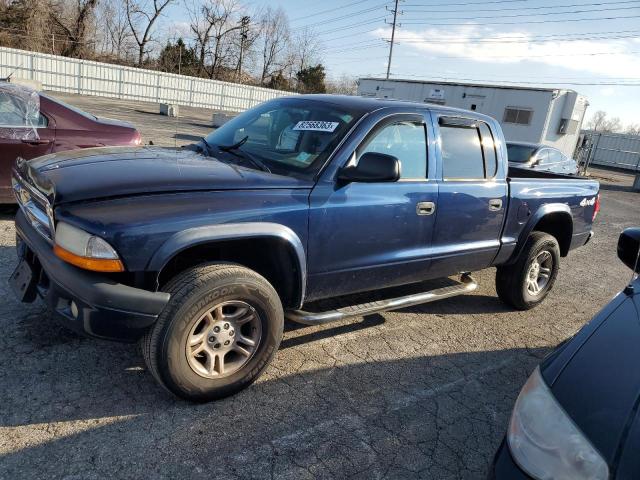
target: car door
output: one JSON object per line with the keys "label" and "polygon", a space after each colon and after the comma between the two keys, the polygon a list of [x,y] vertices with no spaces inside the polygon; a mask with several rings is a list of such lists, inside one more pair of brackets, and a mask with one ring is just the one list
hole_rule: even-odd
{"label": "car door", "polygon": [[434,224],[438,184],[427,176],[428,168],[427,124],[423,114],[394,114],[378,120],[370,119],[369,127],[363,126],[357,139],[343,149],[344,158],[338,160],[341,166],[355,164],[365,152],[386,153],[399,159],[401,166],[401,179],[395,182],[365,183],[353,182],[342,185],[331,172],[314,189],[310,198],[309,270],[308,297],[313,299],[419,281],[428,275],[430,242]]}
{"label": "car door", "polygon": [[507,202],[508,189],[502,165],[498,163],[498,152],[496,146],[497,135],[489,124],[475,118],[451,116],[447,114],[436,114],[436,127],[439,141],[437,151],[441,167],[439,177],[438,201],[435,228],[433,234],[431,276],[446,276],[465,271],[472,271],[488,267],[499,250],[501,233]]}
{"label": "car door", "polygon": [[21,157],[27,160],[50,152],[55,138],[55,130],[49,127],[49,119],[30,103],[29,99],[21,98],[6,92],[0,92],[0,203],[13,203],[13,197],[11,193],[11,169],[17,157]]}

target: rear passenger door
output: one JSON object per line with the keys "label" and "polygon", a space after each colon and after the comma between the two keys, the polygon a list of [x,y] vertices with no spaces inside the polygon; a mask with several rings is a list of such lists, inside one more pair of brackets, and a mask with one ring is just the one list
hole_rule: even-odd
{"label": "rear passenger door", "polygon": [[435,276],[450,275],[458,272],[478,270],[489,266],[499,249],[501,233],[507,201],[508,188],[502,167],[498,162],[497,138],[488,123],[474,118],[450,116],[434,113],[438,139],[436,152],[439,157],[439,190],[435,229],[433,234],[431,274]]}

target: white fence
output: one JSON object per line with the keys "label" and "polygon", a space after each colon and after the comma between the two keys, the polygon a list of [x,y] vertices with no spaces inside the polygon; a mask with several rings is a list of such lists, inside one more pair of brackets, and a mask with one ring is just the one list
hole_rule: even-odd
{"label": "white fence", "polygon": [[584,134],[587,139],[588,150],[588,164],[613,167],[640,172],[640,136],[633,135],[593,132],[585,132]]}
{"label": "white fence", "polygon": [[9,75],[40,81],[46,90],[160,103],[170,103],[233,112],[243,111],[264,101],[292,93],[288,92],[187,76],[52,55],[0,47],[0,78],[5,78]]}

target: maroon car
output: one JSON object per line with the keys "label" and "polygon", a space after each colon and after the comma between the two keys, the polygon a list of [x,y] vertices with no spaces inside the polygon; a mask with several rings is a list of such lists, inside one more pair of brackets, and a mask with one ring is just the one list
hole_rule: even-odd
{"label": "maroon car", "polygon": [[7,83],[0,83],[0,203],[15,203],[11,188],[11,168],[17,157],[28,159],[55,152],[90,147],[139,145],[142,137],[131,123],[97,117],[42,93],[18,85]]}

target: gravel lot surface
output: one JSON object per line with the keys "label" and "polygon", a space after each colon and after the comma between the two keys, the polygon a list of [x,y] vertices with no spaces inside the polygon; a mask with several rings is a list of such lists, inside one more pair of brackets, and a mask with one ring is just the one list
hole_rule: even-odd
{"label": "gravel lot surface", "polygon": [[321,327],[287,326],[282,346],[270,368],[255,385],[232,398],[205,405],[194,405],[172,398],[152,380],[135,345],[123,345],[78,337],[54,323],[41,303],[17,304],[5,283],[16,263],[14,230],[11,211],[0,215],[0,392],[0,479],[205,478],[209,479],[256,478],[306,479],[311,478],[397,478],[482,479],[504,432],[516,394],[537,363],[560,342],[573,334],[623,287],[631,274],[616,258],[615,249],[618,234],[624,227],[640,224],[640,194],[629,192],[630,177],[594,171],[609,183],[603,186],[603,207],[592,242],[564,259],[554,291],[542,305],[530,312],[513,312],[496,299],[493,269],[476,273],[481,287],[472,295]]}

